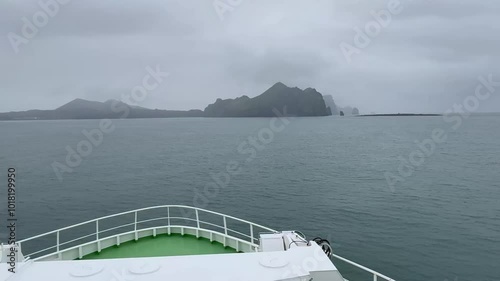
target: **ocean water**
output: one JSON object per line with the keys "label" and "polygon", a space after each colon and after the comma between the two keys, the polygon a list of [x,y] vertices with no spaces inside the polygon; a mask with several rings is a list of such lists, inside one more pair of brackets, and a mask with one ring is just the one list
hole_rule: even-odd
{"label": "ocean water", "polygon": [[[99,120],[0,122],[0,187],[0,197],[6,199],[7,169],[14,166],[17,170],[18,216],[18,237],[24,238],[93,218],[142,207],[167,204],[201,205],[194,196],[231,164],[238,163],[239,174],[231,176],[229,184],[214,197],[203,203],[203,207],[228,214],[281,230],[300,230],[309,237],[322,236],[330,240],[336,253],[399,280],[419,281],[470,280],[481,281],[500,280],[500,116],[475,116],[465,120],[457,129],[441,117],[319,118],[290,118],[284,127],[279,121],[272,125],[268,118],[240,119],[175,119],[113,120],[114,131],[104,134],[103,142],[92,151],[72,173],[63,173],[60,181],[51,165],[55,162],[65,163],[67,145],[75,149],[78,143],[85,138],[81,131],[99,128]],[[430,138],[436,128],[444,131],[447,138],[422,158],[418,153],[418,143]],[[345,276],[353,281],[361,277],[342,264],[338,264]],[[259,138],[259,134],[267,140],[253,149],[248,138]],[[391,189],[387,182],[386,173],[400,177]],[[6,218],[6,200],[1,199],[1,217]],[[408,162],[402,175],[398,171],[402,162]],[[5,228],[0,229],[0,239],[5,241]]]}

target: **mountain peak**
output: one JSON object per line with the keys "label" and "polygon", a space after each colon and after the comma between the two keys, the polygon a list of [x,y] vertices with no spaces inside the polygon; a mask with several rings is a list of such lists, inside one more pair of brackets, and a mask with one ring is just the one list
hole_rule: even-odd
{"label": "mountain peak", "polygon": [[77,99],[74,99],[71,101],[65,104],[65,105],[69,104],[73,104],[82,103],[88,102],[90,101],[83,99],[79,98],[75,98]]}
{"label": "mountain peak", "polygon": [[83,108],[98,108],[102,107],[103,104],[99,102],[94,101],[90,101],[79,98],[77,98],[73,100],[56,109],[57,110],[71,110]]}
{"label": "mountain peak", "polygon": [[287,88],[289,87],[285,85],[285,84],[281,82],[278,82],[274,84],[271,88]]}

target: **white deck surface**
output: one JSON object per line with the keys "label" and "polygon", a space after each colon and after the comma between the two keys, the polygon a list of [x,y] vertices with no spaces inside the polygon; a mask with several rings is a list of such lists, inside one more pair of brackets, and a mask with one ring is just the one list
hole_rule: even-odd
{"label": "white deck surface", "polygon": [[302,278],[308,276],[310,272],[319,272],[315,280],[329,280],[333,281],[342,280],[337,270],[330,260],[322,253],[319,247],[315,245],[310,247],[295,247],[287,251],[275,252],[264,252],[233,254],[205,255],[168,257],[97,260],[33,262],[17,264],[18,273],[13,275],[7,271],[8,264],[0,264],[0,280],[20,280],[33,281],[37,280],[58,281],[78,280],[87,281],[125,281],[210,280],[253,281],[264,280],[309,280]]}

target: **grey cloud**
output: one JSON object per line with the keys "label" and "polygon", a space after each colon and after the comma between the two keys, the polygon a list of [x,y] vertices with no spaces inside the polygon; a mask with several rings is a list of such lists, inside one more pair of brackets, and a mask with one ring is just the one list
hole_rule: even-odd
{"label": "grey cloud", "polygon": [[[404,11],[392,17],[392,22],[348,63],[339,48],[341,42],[353,43],[355,27],[363,28],[373,18],[370,12],[385,9],[389,1],[323,0],[308,1],[290,0],[267,1],[263,0],[243,1],[220,20],[212,1],[151,0],[139,1],[126,0],[122,1],[73,1],[60,9],[59,13],[26,45],[21,45],[19,55],[14,53],[7,38],[9,32],[21,33],[22,17],[30,17],[39,9],[38,1],[3,1],[0,8],[0,92],[2,96],[1,111],[54,108],[74,98],[105,100],[118,97],[141,82],[146,67],[159,65],[172,74],[165,83],[145,100],[143,106],[157,108],[181,109],[202,108],[219,97],[228,98],[244,95],[256,96],[277,81],[302,88],[313,87],[325,94],[332,94],[341,104],[359,106],[363,112],[442,112],[472,92],[478,76],[493,73],[500,81],[500,42],[497,36],[500,26],[500,2],[491,0],[432,1],[400,0]],[[500,111],[500,99],[493,97],[482,110]]]}

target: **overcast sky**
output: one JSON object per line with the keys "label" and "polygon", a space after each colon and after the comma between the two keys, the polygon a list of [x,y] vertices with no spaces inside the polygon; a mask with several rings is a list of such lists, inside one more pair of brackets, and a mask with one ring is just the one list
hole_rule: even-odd
{"label": "overcast sky", "polygon": [[[66,4],[58,4],[58,10],[29,39],[23,36],[24,17],[33,24],[33,16],[45,13],[40,4],[52,0],[2,0],[0,6],[0,112],[31,109],[53,109],[76,98],[103,101],[129,94],[134,87],[142,84],[148,66],[170,73],[169,77],[139,105],[146,107],[168,109],[202,109],[217,98],[233,98],[244,94],[252,97],[258,95],[278,81],[301,88],[313,87],[322,93],[333,95],[338,104],[357,106],[363,112],[442,112],[474,93],[479,76],[493,74],[494,80],[500,81],[500,0],[400,0],[399,13],[392,13],[390,22],[348,61],[340,48],[342,42],[354,46],[355,28],[364,29],[374,18],[370,11],[388,10],[388,3],[395,0],[186,0],[73,0]],[[500,111],[500,87],[495,95],[481,104],[480,111]]]}

